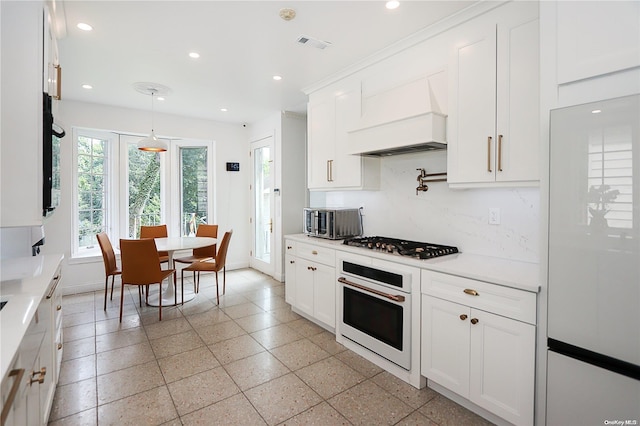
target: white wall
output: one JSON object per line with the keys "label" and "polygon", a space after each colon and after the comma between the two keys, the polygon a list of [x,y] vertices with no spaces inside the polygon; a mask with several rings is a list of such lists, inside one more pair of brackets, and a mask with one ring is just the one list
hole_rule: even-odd
{"label": "white wall", "polygon": [[[155,113],[156,135],[163,137],[184,138],[214,141],[215,153],[215,168],[214,187],[210,195],[214,197],[214,220],[223,232],[233,227],[234,237],[229,248],[227,263],[230,269],[248,266],[250,240],[248,187],[249,177],[247,139],[247,129],[238,124],[229,124],[164,114]],[[64,253],[63,274],[63,292],[67,294],[101,288],[104,284],[104,271],[101,257],[86,259],[70,259],[72,240],[72,126],[145,135],[149,132],[150,116],[148,111],[119,108],[95,104],[61,100],[54,113],[57,121],[63,123],[67,133],[61,144],[61,184],[62,200],[60,206],[45,224],[46,243],[43,249],[45,253]],[[241,164],[240,172],[226,172],[226,162],[237,162]]]}
{"label": "white wall", "polygon": [[[378,235],[457,246],[462,252],[533,262],[539,261],[539,188],[502,188],[455,190],[449,189],[446,182],[429,183],[429,191],[416,194],[418,168],[425,168],[428,174],[446,171],[446,150],[415,154],[408,154],[383,158],[381,162],[381,191],[353,191],[312,193],[312,200],[317,207],[324,197],[325,206],[364,207],[364,235]],[[501,225],[488,225],[488,208],[500,208]]]}

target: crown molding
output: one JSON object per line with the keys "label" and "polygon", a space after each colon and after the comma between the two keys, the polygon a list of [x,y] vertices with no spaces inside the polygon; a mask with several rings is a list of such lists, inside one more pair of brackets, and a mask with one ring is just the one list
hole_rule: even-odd
{"label": "crown molding", "polygon": [[357,62],[338,72],[302,89],[306,96],[333,83],[356,73],[372,65],[382,61],[394,55],[429,39],[435,36],[492,10],[512,0],[490,1],[481,0],[460,11],[441,20],[409,36],[404,38]]}

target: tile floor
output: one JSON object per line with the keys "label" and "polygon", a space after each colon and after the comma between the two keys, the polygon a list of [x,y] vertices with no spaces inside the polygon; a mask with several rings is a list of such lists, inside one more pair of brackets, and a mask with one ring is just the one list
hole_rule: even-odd
{"label": "tile floor", "polygon": [[50,417],[50,425],[279,425],[379,425],[487,425],[487,421],[429,389],[418,390],[392,376],[336,342],[332,334],[294,313],[284,299],[284,285],[250,268],[227,273],[227,290],[218,307],[215,303],[215,288],[212,274],[202,275],[200,292],[196,298],[182,306],[163,309],[163,320],[159,323],[157,308],[139,307],[136,288],[126,290],[123,322],[119,323],[119,289],[115,290],[113,300],[104,312],[102,291],[63,297],[64,354],[60,377]]}

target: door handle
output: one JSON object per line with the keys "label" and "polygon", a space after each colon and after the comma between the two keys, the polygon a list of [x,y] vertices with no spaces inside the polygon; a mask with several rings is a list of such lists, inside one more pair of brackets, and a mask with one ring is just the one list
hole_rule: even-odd
{"label": "door handle", "polygon": [[490,136],[488,136],[487,143],[487,170],[488,172],[492,172],[491,165],[491,145],[492,137]]}
{"label": "door handle", "polygon": [[0,423],[4,425],[9,414],[20,385],[26,369],[20,368],[22,369],[14,369],[9,373],[9,377],[16,376],[10,390],[5,403],[2,409]]}
{"label": "door handle", "polygon": [[397,302],[405,302],[405,296],[401,295],[395,295],[387,293],[382,292],[374,289],[369,288],[365,286],[349,281],[343,277],[338,278],[339,282],[349,286],[354,287],[367,292],[378,295]]}
{"label": "door handle", "polygon": [[328,170],[327,171],[328,175],[327,179],[329,182],[333,182],[333,161],[335,160],[328,160],[327,162],[327,166]]}
{"label": "door handle", "polygon": [[502,145],[503,135],[499,135],[498,138],[498,171],[503,171],[502,168],[502,163],[501,159],[502,155]]}

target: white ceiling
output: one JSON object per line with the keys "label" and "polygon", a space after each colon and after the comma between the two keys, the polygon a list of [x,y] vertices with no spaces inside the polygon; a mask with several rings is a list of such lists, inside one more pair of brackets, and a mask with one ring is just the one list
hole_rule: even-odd
{"label": "white ceiling", "polygon": [[[281,110],[305,111],[306,96],[301,90],[470,5],[474,1],[403,1],[396,10],[386,10],[384,1],[89,1],[67,0],[56,5],[59,14],[64,15],[63,26],[58,27],[63,98],[130,108],[151,110],[151,99],[133,89],[134,82],[154,82],[169,87],[172,91],[163,102],[155,102],[155,111],[227,122],[253,122]],[[331,46],[323,50],[300,44],[296,40],[302,35],[331,42]],[[279,10],[286,7],[295,9],[297,16],[291,22],[279,18]],[[79,21],[93,25],[93,32],[83,32],[75,26]],[[187,55],[194,50],[202,56],[194,60]],[[82,84],[92,84],[92,90],[81,89]],[[282,81],[273,81],[272,75],[282,75]]]}

